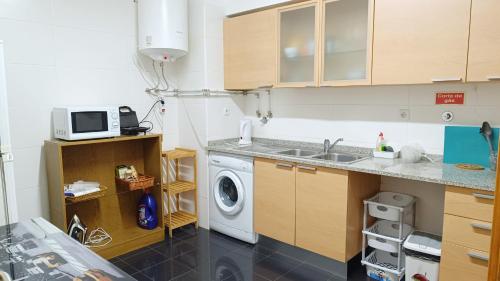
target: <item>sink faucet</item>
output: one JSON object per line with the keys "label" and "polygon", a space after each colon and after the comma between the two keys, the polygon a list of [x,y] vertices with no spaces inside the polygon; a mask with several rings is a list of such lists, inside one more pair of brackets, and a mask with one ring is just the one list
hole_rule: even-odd
{"label": "sink faucet", "polygon": [[336,145],[340,142],[345,140],[342,138],[338,138],[334,143],[330,145],[330,141],[329,139],[325,139],[324,142],[324,153],[327,154],[332,150],[334,149],[335,145]]}

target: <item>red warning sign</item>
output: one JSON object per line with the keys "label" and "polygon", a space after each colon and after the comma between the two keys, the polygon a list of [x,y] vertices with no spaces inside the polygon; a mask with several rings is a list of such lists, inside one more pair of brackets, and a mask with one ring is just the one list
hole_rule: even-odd
{"label": "red warning sign", "polygon": [[458,93],[460,92],[452,93],[448,92],[444,93],[438,93],[440,92],[436,93],[436,100],[435,104],[437,105],[448,104],[455,104],[462,105],[464,104],[465,94],[464,92]]}

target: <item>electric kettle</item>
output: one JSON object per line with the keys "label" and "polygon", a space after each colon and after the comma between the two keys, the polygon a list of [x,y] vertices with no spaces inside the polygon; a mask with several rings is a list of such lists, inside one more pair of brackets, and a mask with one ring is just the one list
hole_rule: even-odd
{"label": "electric kettle", "polygon": [[240,146],[244,146],[251,145],[252,143],[252,124],[251,120],[247,119],[242,119],[240,122],[240,135],[239,144]]}

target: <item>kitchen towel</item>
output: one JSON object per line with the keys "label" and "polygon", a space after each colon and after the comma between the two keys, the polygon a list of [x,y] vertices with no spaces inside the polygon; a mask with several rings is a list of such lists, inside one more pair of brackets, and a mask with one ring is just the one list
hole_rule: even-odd
{"label": "kitchen towel", "polygon": [[[463,163],[480,165],[489,168],[490,165],[489,160],[489,148],[488,144],[482,135],[479,132],[481,127],[453,126],[446,126],[445,129],[444,158],[444,163],[452,164]],[[493,128],[493,142],[494,150],[498,152],[499,128]]]}

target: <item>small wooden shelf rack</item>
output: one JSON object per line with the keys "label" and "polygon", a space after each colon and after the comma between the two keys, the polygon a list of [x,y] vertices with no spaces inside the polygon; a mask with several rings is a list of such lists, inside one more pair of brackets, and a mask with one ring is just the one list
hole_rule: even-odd
{"label": "small wooden shelf rack", "polygon": [[[112,236],[112,242],[104,246],[90,249],[105,258],[112,258],[157,242],[163,241],[165,236],[164,229],[164,221],[160,219],[157,228],[150,230],[142,229],[137,224],[137,204],[143,194],[143,190],[132,190],[115,182],[115,167],[119,165],[134,165],[139,173],[149,175],[155,178],[154,185],[148,189],[156,200],[158,208],[157,213],[158,218],[163,217],[163,193],[161,185],[162,153],[161,145],[162,141],[162,135],[147,135],[143,136],[133,136],[66,142],[68,141],[51,140],[45,141],[45,151],[48,174],[50,209],[51,222],[66,233],[72,217],[75,213],[87,226],[89,230],[101,227]],[[95,181],[101,184],[101,192],[77,198],[65,198],[64,193],[64,184],[71,183],[78,180]]]}
{"label": "small wooden shelf rack", "polygon": [[[162,153],[166,163],[166,175],[162,184],[162,188],[167,196],[167,213],[164,217],[164,224],[169,228],[169,236],[172,237],[174,229],[193,223],[198,229],[198,218],[197,177],[196,151],[182,148],[177,148],[170,151],[166,151]],[[179,168],[180,160],[192,158],[193,172],[193,180],[191,181],[180,178]],[[180,201],[181,193],[188,192],[191,191],[194,193],[193,199],[194,203],[194,213],[181,210]],[[175,175],[172,181],[169,177],[172,165],[171,161],[174,162]],[[171,200],[172,196],[175,196],[175,211],[172,205]]]}

